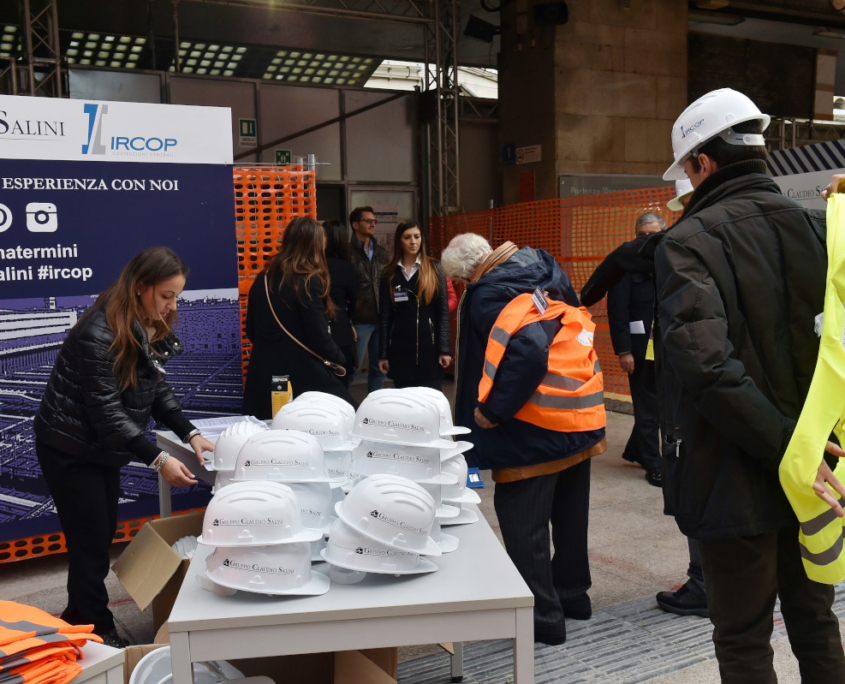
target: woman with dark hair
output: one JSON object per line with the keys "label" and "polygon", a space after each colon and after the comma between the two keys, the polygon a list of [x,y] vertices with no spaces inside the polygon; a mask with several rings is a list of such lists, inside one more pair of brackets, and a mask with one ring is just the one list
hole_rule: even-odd
{"label": "woman with dark hair", "polygon": [[144,435],[150,417],[164,424],[193,448],[202,466],[202,452],[215,449],[183,415],[180,405],[165,380],[162,364],[184,349],[172,329],[176,322],[177,298],[184,288],[188,270],[179,257],[167,247],[154,247],[137,254],[68,334],[58,355],[34,422],[36,453],[64,533],[68,555],[68,604],[61,618],[72,624],[91,624],[108,645],[125,648],[126,644],[117,634],[104,581],[110,568],[109,550],[116,530],[121,467],[136,460],[155,468],[171,486],[182,487],[197,483],[186,466],[162,451]]}
{"label": "woman with dark hair", "polygon": [[395,233],[393,258],[384,269],[381,280],[379,316],[380,330],[380,370],[394,380],[395,387],[425,386],[441,390],[443,370],[451,364],[451,355],[448,312],[448,293],[445,278],[439,263],[428,255],[422,233],[417,223],[410,221],[399,224]]}
{"label": "woman with dark hair", "polygon": [[357,289],[354,269],[349,257],[349,238],[346,226],[336,219],[322,223],[326,236],[326,255],[331,284],[330,297],[336,308],[335,318],[331,325],[331,335],[346,359],[345,366],[347,373],[342,380],[347,388],[351,385],[357,364],[354,351],[357,338],[351,319],[357,304]]}
{"label": "woman with dark hair", "polygon": [[253,345],[250,355],[244,394],[244,413],[263,419],[272,418],[271,388],[273,375],[289,376],[294,397],[307,391],[320,391],[336,395],[356,405],[343,383],[329,365],[334,363],[343,374],[346,359],[331,335],[329,317],[335,316],[336,308],[330,297],[331,284],[325,254],[326,236],[322,227],[311,217],[300,217],[291,221],[285,231],[282,246],[263,273],[258,276],[249,293],[246,324],[246,333]]}

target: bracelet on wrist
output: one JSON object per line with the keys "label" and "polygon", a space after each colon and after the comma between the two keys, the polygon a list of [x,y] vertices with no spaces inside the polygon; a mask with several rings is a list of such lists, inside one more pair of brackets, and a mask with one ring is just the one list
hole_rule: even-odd
{"label": "bracelet on wrist", "polygon": [[194,429],[186,435],[181,441],[185,444],[190,444],[191,439],[196,436],[201,435],[201,431],[198,429]]}
{"label": "bracelet on wrist", "polygon": [[167,452],[162,451],[155,461],[153,462],[152,466],[157,473],[160,473],[165,464],[170,456]]}

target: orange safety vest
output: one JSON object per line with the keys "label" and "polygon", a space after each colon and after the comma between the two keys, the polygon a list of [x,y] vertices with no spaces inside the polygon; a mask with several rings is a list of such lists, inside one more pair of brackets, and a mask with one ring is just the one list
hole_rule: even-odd
{"label": "orange safety vest", "polygon": [[593,344],[595,326],[586,308],[576,308],[562,302],[546,300],[549,307],[542,314],[532,300],[532,294],[526,293],[516,297],[501,312],[490,333],[485,358],[484,371],[479,386],[479,402],[484,403],[488,398],[498,369],[510,340],[518,330],[535,322],[560,319],[562,326],[549,347],[548,371],[536,391],[514,417],[542,428],[562,432],[577,432],[606,428],[606,420],[603,395],[603,376]]}

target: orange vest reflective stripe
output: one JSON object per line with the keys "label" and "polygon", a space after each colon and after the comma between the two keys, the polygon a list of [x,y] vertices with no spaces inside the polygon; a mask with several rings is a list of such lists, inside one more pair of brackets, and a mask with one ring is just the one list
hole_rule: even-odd
{"label": "orange vest reflective stripe", "polygon": [[511,337],[521,328],[539,321],[560,319],[562,326],[550,345],[548,370],[537,390],[514,417],[542,428],[563,432],[576,432],[606,428],[606,418],[603,396],[603,376],[593,342],[595,326],[586,308],[576,308],[562,302],[547,300],[548,307],[542,315],[534,304],[531,293],[518,296],[503,309],[491,331],[486,351],[483,375],[479,385],[479,402],[484,403],[488,398],[498,369]]}

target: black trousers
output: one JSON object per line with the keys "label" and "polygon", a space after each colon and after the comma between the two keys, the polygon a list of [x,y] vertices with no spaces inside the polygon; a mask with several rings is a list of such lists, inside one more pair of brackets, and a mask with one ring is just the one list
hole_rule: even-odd
{"label": "black trousers", "polygon": [[634,410],[635,424],[625,449],[623,457],[630,461],[640,463],[645,470],[661,469],[659,425],[655,367],[654,361],[636,358],[634,372],[628,376]]}
{"label": "black trousers", "polygon": [[714,626],[713,638],[723,684],[773,684],[778,681],[773,668],[773,652],[770,641],[773,628],[773,614],[776,598],[780,597],[783,617],[792,650],[799,662],[802,684],[845,684],[845,662],[838,621],[831,608],[834,598],[834,588],[808,580],[802,564],[798,542],[798,529],[790,527],[776,532],[752,537],[713,541],[699,541],[710,618]]}
{"label": "black trousers", "polygon": [[[591,586],[587,540],[590,490],[590,459],[561,472],[509,483],[496,483],[494,505],[507,552],[535,597],[534,616],[534,633],[549,636],[566,636],[565,622],[561,603],[585,594]],[[555,551],[552,559],[549,532],[549,523]]]}
{"label": "black trousers", "polygon": [[57,511],[66,542],[68,562],[68,605],[60,617],[71,624],[94,624],[94,632],[101,635],[115,629],[114,619],[108,607],[109,601],[105,580],[110,568],[109,550],[116,530],[118,505],[120,490],[120,468],[83,463],[76,458],[36,441],[36,451],[40,466]]}

